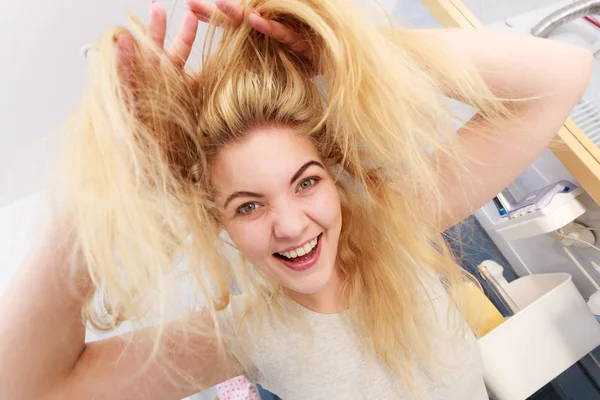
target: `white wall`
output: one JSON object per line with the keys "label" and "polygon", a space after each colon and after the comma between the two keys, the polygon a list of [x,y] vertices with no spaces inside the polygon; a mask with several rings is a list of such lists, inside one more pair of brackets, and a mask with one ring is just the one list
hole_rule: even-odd
{"label": "white wall", "polygon": [[461,0],[473,14],[485,25],[499,21],[546,6],[550,5],[557,2],[556,0]]}
{"label": "white wall", "polygon": [[[485,25],[511,17],[542,7],[556,3],[557,0],[462,0],[466,7]],[[419,0],[390,0],[380,2],[389,9],[396,18],[414,27],[430,27],[439,25],[436,20],[432,18],[427,9],[423,6]]]}

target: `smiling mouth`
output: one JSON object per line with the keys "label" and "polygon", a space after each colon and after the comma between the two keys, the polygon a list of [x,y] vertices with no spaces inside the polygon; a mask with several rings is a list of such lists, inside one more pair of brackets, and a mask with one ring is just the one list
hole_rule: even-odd
{"label": "smiling mouth", "polygon": [[[294,270],[298,271],[305,270],[311,267],[315,264],[319,257],[321,245],[322,232],[316,239],[316,243],[312,247],[306,254],[299,256],[294,252],[287,252],[285,254],[279,253],[274,253],[273,256],[281,261],[283,265]],[[288,253],[291,257],[286,256]]]}

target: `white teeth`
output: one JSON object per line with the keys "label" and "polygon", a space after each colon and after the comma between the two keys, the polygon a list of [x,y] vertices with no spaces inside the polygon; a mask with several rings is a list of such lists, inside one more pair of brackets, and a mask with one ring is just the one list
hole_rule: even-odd
{"label": "white teeth", "polygon": [[302,247],[300,247],[288,252],[279,252],[278,254],[282,255],[289,259],[290,258],[294,258],[308,254],[310,251],[314,249],[318,242],[318,238],[316,238],[306,244]]}
{"label": "white teeth", "polygon": [[303,247],[303,251],[305,255],[306,254],[308,253],[312,250],[313,246],[312,245],[312,241],[308,243]]}

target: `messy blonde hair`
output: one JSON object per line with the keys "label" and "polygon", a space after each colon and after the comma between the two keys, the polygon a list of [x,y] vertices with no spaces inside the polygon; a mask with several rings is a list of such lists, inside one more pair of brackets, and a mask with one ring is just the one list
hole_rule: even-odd
{"label": "messy blonde hair", "polygon": [[226,144],[243,139],[250,129],[267,125],[287,126],[310,138],[336,178],[341,195],[343,225],[337,259],[345,291],[353,301],[351,322],[365,349],[380,358],[392,370],[407,380],[414,354],[427,354],[429,347],[419,303],[423,275],[438,276],[456,303],[462,301],[457,289],[467,276],[455,263],[441,236],[441,221],[446,212],[440,192],[438,156],[450,157],[468,167],[453,133],[453,114],[446,98],[456,98],[477,108],[480,120],[499,121],[508,115],[506,105],[495,98],[470,62],[451,57],[430,33],[401,27],[375,27],[344,0],[249,0],[244,2],[263,16],[287,24],[307,38],[316,57],[313,67],[285,46],[253,30],[249,25],[225,26],[218,41],[213,23],[205,44],[205,62],[200,75],[180,71],[168,62],[150,63],[142,47],[162,53],[143,38],[135,42],[134,82],[124,82],[115,55],[114,37],[126,31],[117,27],[101,37],[85,97],[71,121],[72,133],[68,138],[60,186],[77,232],[79,246],[96,288],[84,311],[85,319],[96,328],[111,330],[125,320],[136,320],[156,308],[164,313],[171,278],[178,260],[185,260],[185,272],[213,316],[229,304],[231,283],[234,279],[252,303],[248,310],[257,315],[269,313],[283,292],[277,284],[257,277],[244,260],[234,264],[225,254],[209,176],[211,158]]}

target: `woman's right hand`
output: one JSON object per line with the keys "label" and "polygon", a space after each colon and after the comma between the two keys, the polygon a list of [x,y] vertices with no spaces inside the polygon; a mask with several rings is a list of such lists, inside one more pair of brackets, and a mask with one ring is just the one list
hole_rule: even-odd
{"label": "woman's right hand", "polygon": [[[185,65],[191,52],[196,37],[199,21],[198,10],[201,10],[203,6],[201,1],[195,0],[188,0],[186,11],[180,28],[168,52],[168,58],[177,68],[182,69]],[[151,6],[149,23],[147,27],[146,34],[151,41],[160,49],[163,49],[167,30],[167,16],[163,5],[153,0]],[[131,35],[127,33],[122,33],[116,38],[119,69],[122,79],[129,81],[128,77],[135,73],[133,67],[135,52],[134,41]],[[147,50],[145,55],[152,61],[158,62],[158,59],[152,60],[157,57],[155,52]]]}

